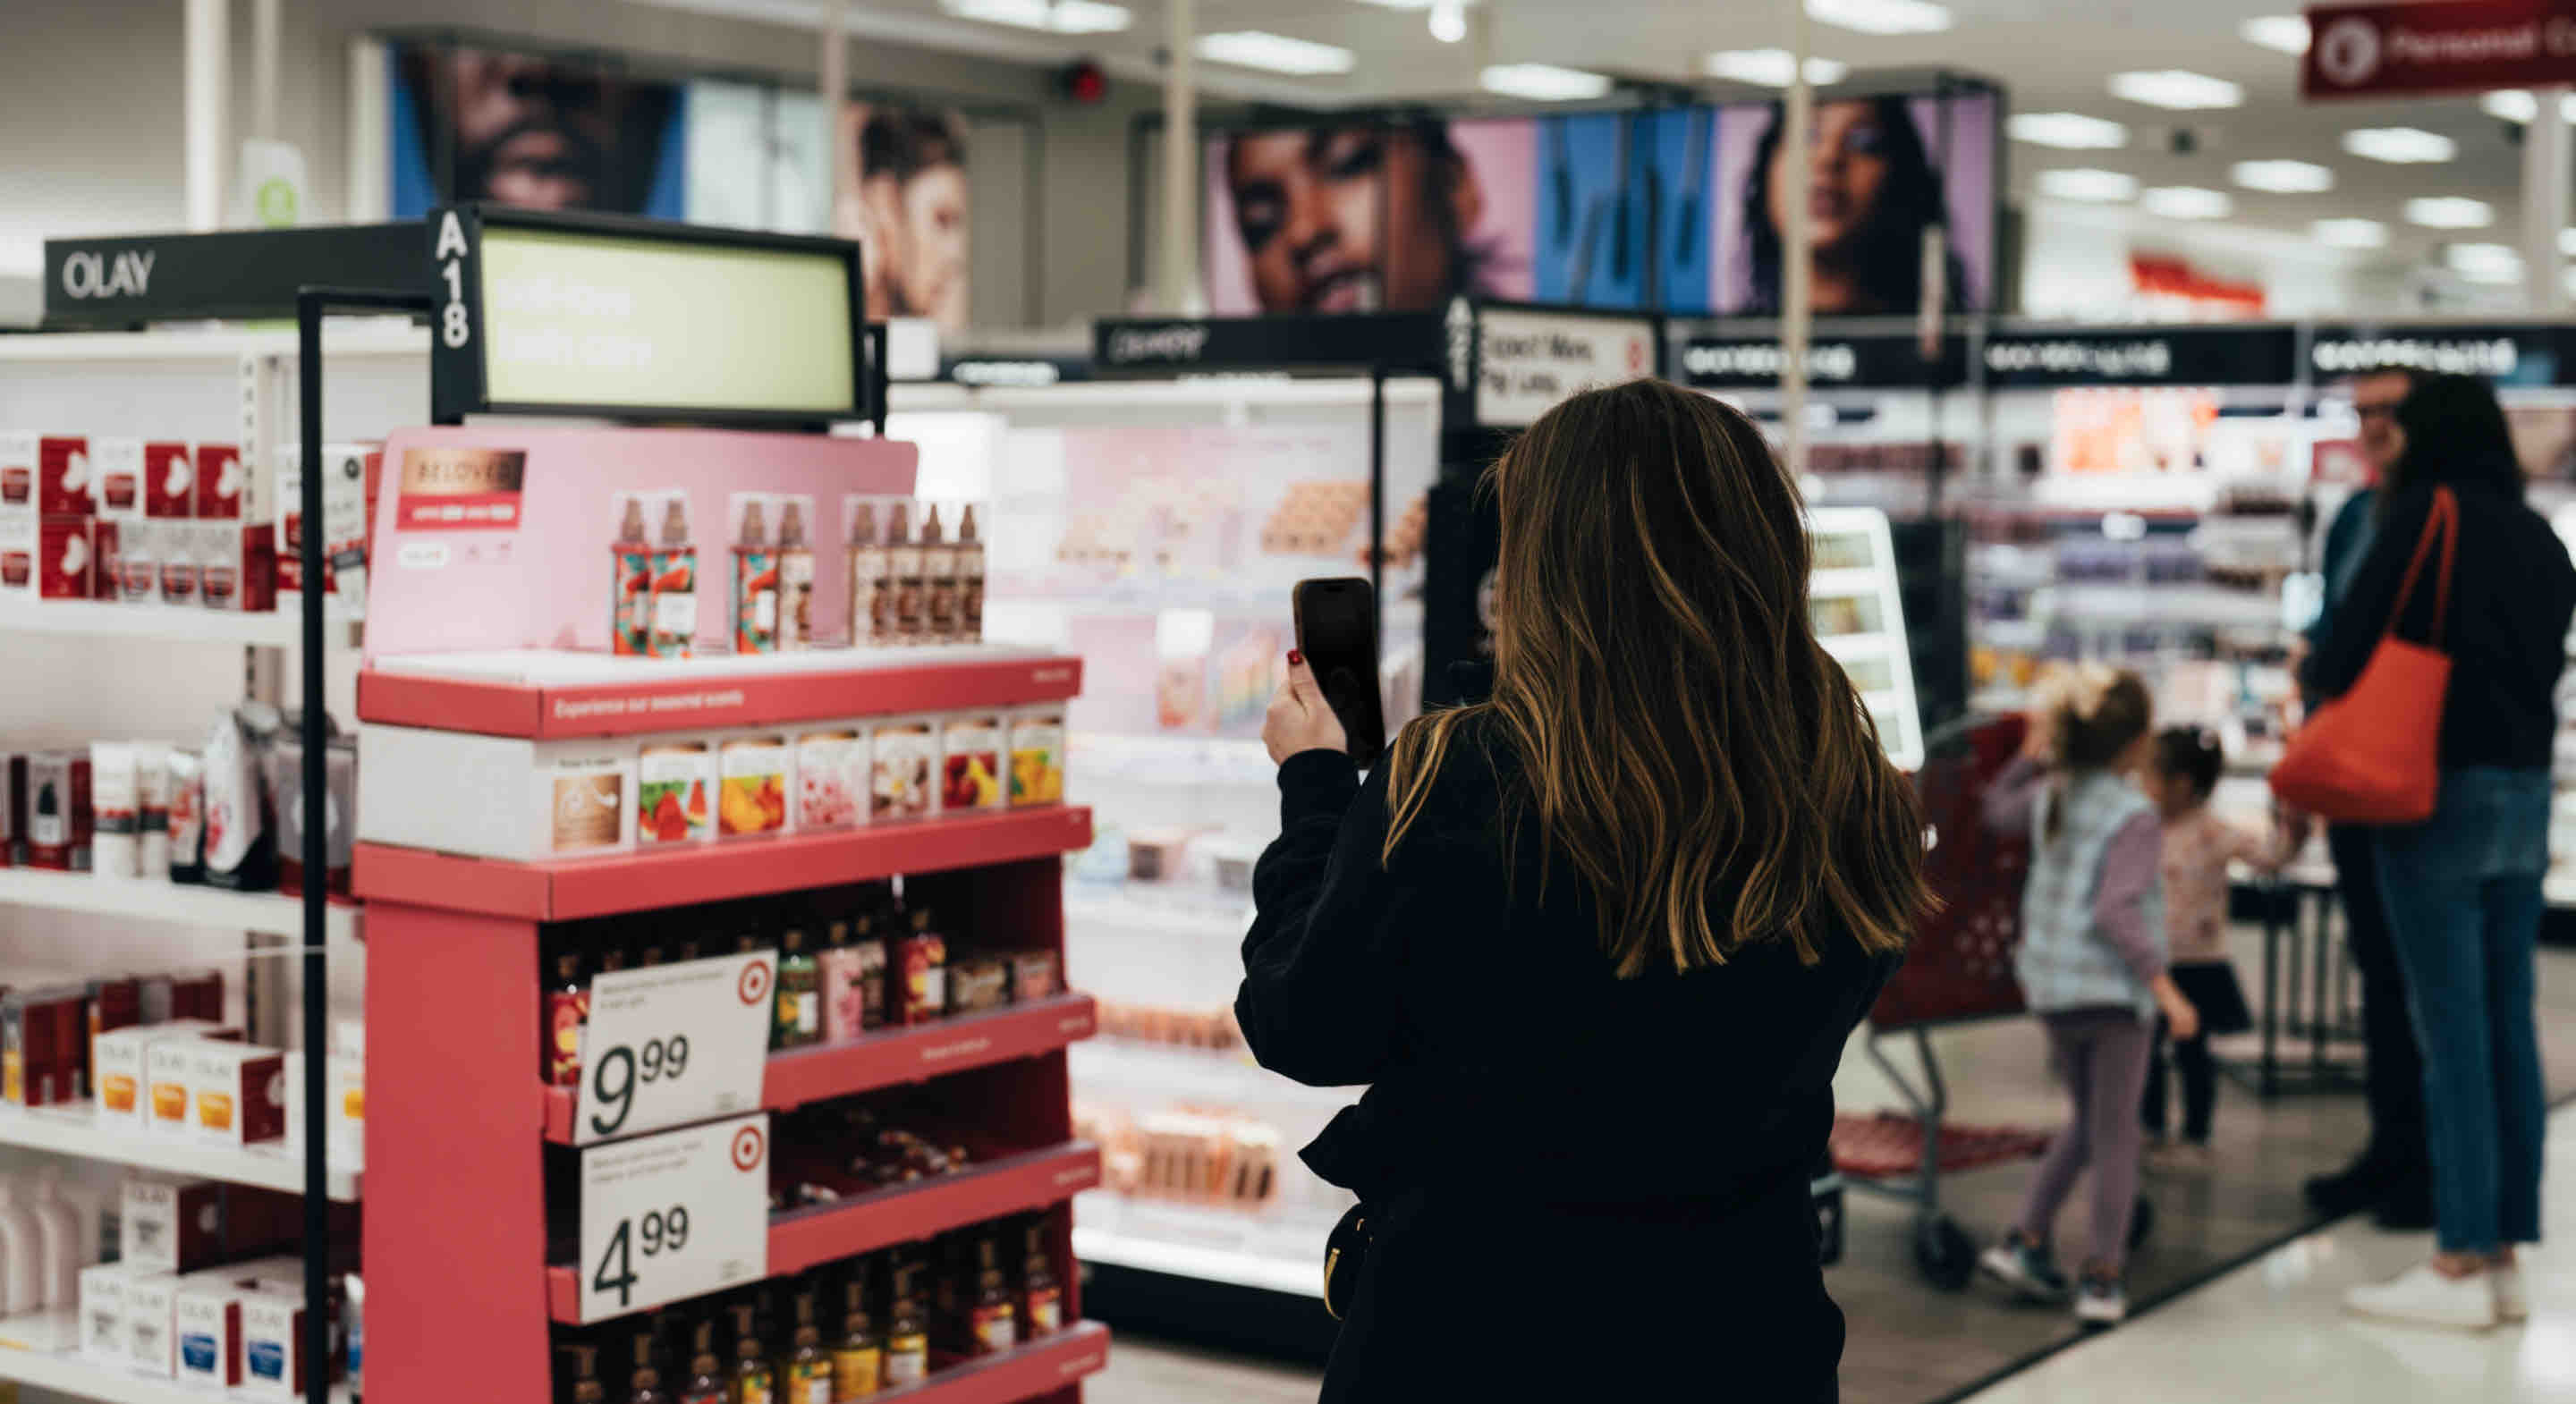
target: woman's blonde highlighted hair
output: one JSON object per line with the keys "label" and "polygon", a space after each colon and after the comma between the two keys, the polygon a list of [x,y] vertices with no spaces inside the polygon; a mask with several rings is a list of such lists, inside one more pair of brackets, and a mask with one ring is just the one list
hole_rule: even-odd
{"label": "woman's blonde highlighted hair", "polygon": [[1925,827],[1910,783],[1888,762],[1860,696],[1815,635],[1809,605],[1810,546],[1799,494],[1752,422],[1735,409],[1661,381],[1642,380],[1574,396],[1540,418],[1487,472],[1485,487],[1499,496],[1501,537],[1495,617],[1497,679],[1491,700],[1431,715],[1404,730],[1390,753],[1388,859],[1420,816],[1446,753],[1464,725],[1488,723],[1517,762],[1504,797],[1513,842],[1532,820],[1553,864],[1566,861],[1597,897],[1602,947],[1621,977],[1719,964],[1745,945],[1782,938],[1811,964],[1837,935],[1875,953],[1900,950],[1932,899],[1921,872]]}

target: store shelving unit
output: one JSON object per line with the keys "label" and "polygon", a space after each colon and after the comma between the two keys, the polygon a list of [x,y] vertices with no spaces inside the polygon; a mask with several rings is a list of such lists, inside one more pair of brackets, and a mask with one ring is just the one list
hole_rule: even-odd
{"label": "store shelving unit", "polygon": [[[224,1398],[223,1394],[98,1363],[75,1352],[31,1346],[0,1346],[0,1378],[31,1388],[120,1404],[201,1404]],[[329,1404],[354,1404],[345,1388],[334,1388]],[[68,1335],[75,1323],[60,1321],[54,1334]]]}
{"label": "store shelving unit", "polygon": [[[57,872],[28,868],[0,868],[0,904],[194,926],[221,927],[289,935],[302,930],[302,899],[273,892],[238,892],[199,885],[181,885],[158,880],[101,878],[88,873]],[[351,902],[335,901],[328,906],[328,933],[335,941],[355,938],[360,926],[359,908]]]}
{"label": "store shelving unit", "polygon": [[[276,1142],[237,1148],[210,1146],[179,1136],[102,1122],[88,1104],[64,1108],[0,1108],[0,1144],[151,1170],[301,1194],[307,1183],[303,1152]],[[360,1198],[361,1174],[354,1168],[335,1164],[328,1177],[326,1198],[350,1204]]]}

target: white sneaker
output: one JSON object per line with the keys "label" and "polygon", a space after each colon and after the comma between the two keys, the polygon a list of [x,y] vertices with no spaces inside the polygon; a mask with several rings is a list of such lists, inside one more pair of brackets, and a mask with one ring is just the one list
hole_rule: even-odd
{"label": "white sneaker", "polygon": [[2490,1281],[2493,1274],[2482,1273],[2460,1278],[2445,1277],[2426,1262],[2389,1281],[2355,1287],[2345,1292],[2346,1309],[2361,1315],[2393,1321],[2457,1329],[2482,1330],[2495,1326],[2499,1318],[2498,1296]]}
{"label": "white sneaker", "polygon": [[2484,1274],[2490,1282],[2498,1321],[2505,1323],[2522,1323],[2529,1319],[2529,1303],[2524,1278],[2518,1265],[2494,1265]]}

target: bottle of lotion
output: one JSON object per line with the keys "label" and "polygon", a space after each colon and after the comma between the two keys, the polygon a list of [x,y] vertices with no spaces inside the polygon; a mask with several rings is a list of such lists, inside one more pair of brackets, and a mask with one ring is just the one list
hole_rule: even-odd
{"label": "bottle of lotion", "polygon": [[17,1181],[0,1176],[0,1315],[12,1316],[45,1309],[42,1269],[44,1242],[37,1216],[19,1196]]}
{"label": "bottle of lotion", "polygon": [[89,1264],[94,1243],[84,1240],[80,1213],[62,1192],[58,1170],[48,1168],[39,1175],[33,1207],[41,1246],[40,1280],[45,1309],[71,1308],[77,1304],[79,1272]]}

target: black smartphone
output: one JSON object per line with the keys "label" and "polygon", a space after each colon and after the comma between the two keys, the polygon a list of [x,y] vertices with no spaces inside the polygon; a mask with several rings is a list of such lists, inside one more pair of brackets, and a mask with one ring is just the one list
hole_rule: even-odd
{"label": "black smartphone", "polygon": [[1347,736],[1351,756],[1360,767],[1371,766],[1385,747],[1384,724],[1380,700],[1375,598],[1371,583],[1363,578],[1322,578],[1300,581],[1293,589],[1293,607],[1296,642]]}

